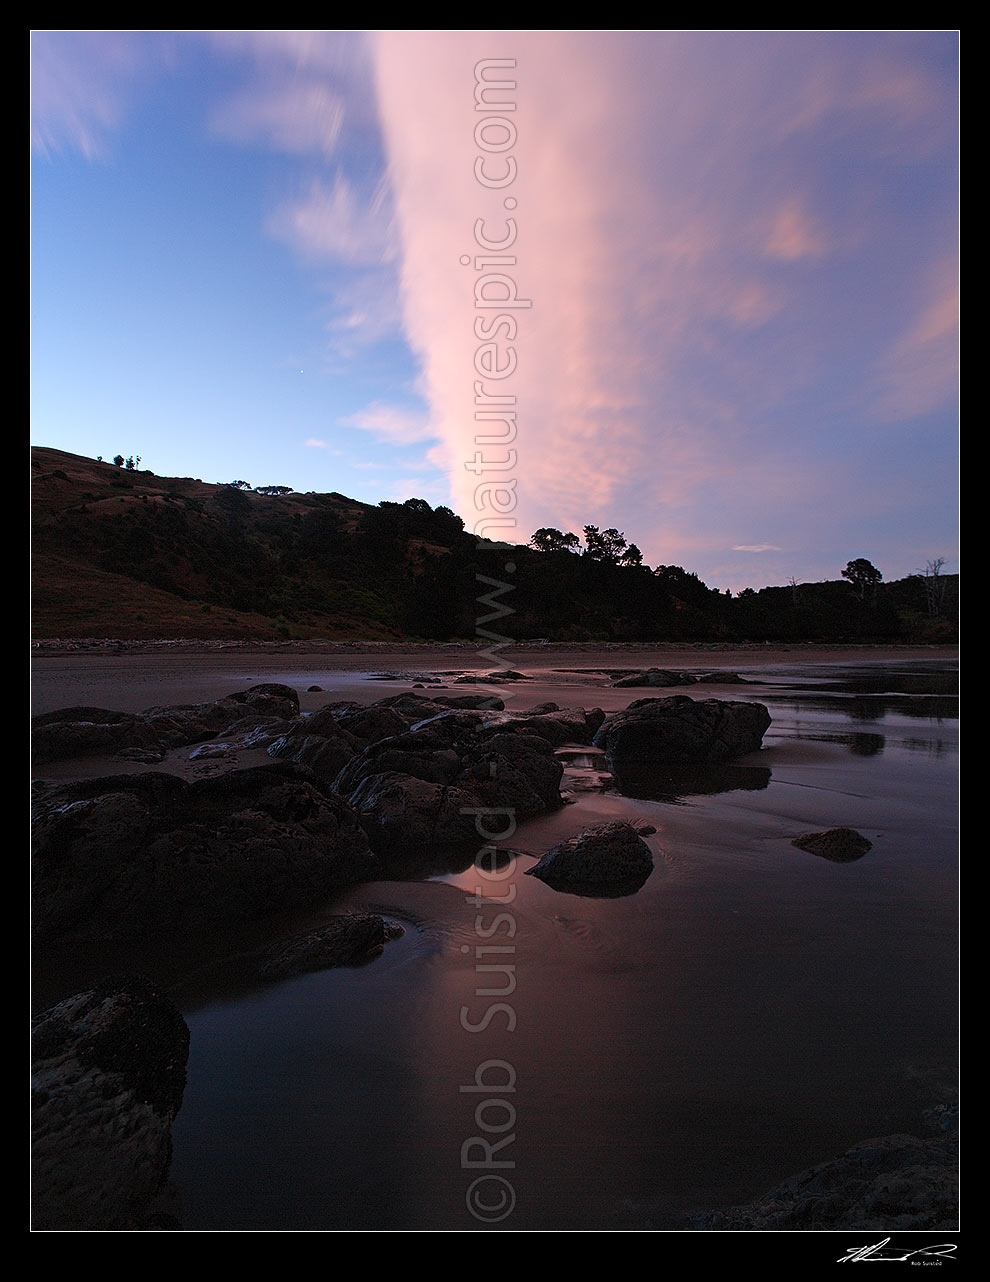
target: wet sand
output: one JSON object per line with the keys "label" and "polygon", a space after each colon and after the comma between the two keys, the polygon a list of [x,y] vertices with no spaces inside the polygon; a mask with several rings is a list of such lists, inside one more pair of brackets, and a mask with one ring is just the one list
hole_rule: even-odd
{"label": "wet sand", "polygon": [[512,645],[485,652],[473,644],[326,645],[320,649],[302,643],[228,647],[191,642],[128,643],[125,651],[115,651],[111,643],[89,650],[41,642],[32,659],[32,712],[39,714],[70,706],[91,706],[136,713],[152,706],[206,702],[258,682],[282,682],[298,689],[304,713],[320,706],[321,694],[307,695],[307,686],[317,684],[334,691],[334,697],[372,701],[390,692],[365,682],[368,675],[477,671],[482,674],[503,668],[555,670],[555,681],[567,681],[566,669],[610,670],[648,668],[740,670],[755,666],[802,663],[846,663],[956,658],[956,647],[796,646],[647,645]]}

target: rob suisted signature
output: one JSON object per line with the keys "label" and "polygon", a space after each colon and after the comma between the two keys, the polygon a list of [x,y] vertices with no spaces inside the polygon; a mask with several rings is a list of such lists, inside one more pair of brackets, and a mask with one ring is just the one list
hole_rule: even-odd
{"label": "rob suisted signature", "polygon": [[848,1253],[838,1258],[837,1263],[851,1262],[906,1261],[919,1256],[951,1258],[956,1249],[955,1243],[930,1244],[910,1250],[895,1246],[889,1247],[889,1237],[873,1245],[851,1248]]}

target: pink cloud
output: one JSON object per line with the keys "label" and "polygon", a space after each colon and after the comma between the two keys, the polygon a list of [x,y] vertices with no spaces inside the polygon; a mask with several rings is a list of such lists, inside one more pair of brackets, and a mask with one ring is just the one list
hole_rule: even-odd
{"label": "pink cloud", "polygon": [[[827,379],[835,378],[836,414],[849,394],[851,334],[863,315],[884,317],[865,334],[880,349],[889,323],[877,296],[894,299],[904,283],[877,275],[891,235],[874,165],[855,166],[917,142],[921,156],[940,126],[927,124],[929,76],[912,72],[912,48],[895,44],[878,58],[872,43],[723,33],[405,32],[380,34],[373,43],[376,78],[398,232],[405,331],[422,364],[423,385],[455,505],[470,527],[499,508],[522,542],[543,524],[627,523],[636,542],[662,551],[657,507],[702,526],[713,509],[740,508],[739,529],[719,534],[720,548],[743,542],[755,509],[779,494],[807,493],[806,477],[815,473]],[[478,304],[479,281],[501,268],[510,295],[495,349],[485,355],[475,326],[500,314]],[[503,86],[475,108],[475,68],[486,59]],[[863,116],[851,119],[841,104],[843,85],[859,95]],[[479,218],[484,240],[507,242],[502,255],[475,242]],[[479,360],[504,364],[499,378],[479,374]],[[846,182],[821,185],[830,165]],[[925,264],[911,261],[899,270],[920,274]],[[499,445],[493,410],[504,410]],[[479,138],[475,127],[488,116],[494,121]]]}

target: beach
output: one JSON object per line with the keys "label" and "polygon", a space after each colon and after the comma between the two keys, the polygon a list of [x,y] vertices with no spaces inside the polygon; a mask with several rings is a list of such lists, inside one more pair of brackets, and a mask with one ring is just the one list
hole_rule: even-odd
{"label": "beach", "polygon": [[[548,1230],[680,1228],[691,1214],[757,1199],[787,1175],[836,1157],[867,1137],[920,1132],[925,1112],[945,1102],[955,1080],[957,850],[955,660],[953,651],[859,647],[503,647],[496,662],[473,646],[376,646],[317,654],[270,647],[221,651],[178,645],[129,651],[35,653],[35,712],[80,705],[128,711],[213,700],[258,683],[290,683],[308,713],[335,699],[367,704],[401,692],[496,693],[510,712],[547,702],[614,712],[636,700],[680,691],[612,686],[615,674],[653,668],[739,676],[746,684],[698,684],[690,697],[762,701],[773,718],[762,747],[720,778],[660,799],[633,799],[607,786],[594,762],[571,753],[564,774],[568,805],[516,826],[506,842],[515,853],[495,871],[468,860],[418,880],[365,883],[259,928],[252,937],[308,928],[336,912],[379,911],[405,931],[374,963],[263,985],[219,959],[193,965],[181,948],[148,950],[140,966],[173,995],[192,1032],[187,1089],[174,1129],[173,1175],[187,1229]],[[561,893],[526,873],[538,856],[565,837],[616,818],[646,829],[656,867],[638,893],[612,899]],[[843,825],[871,841],[865,857],[839,864],[794,848],[795,836]],[[63,991],[88,978],[101,959],[69,953],[37,960],[39,991]],[[137,763],[86,758],[52,763],[38,772],[52,781],[141,768]],[[191,777],[261,760],[258,750],[219,764],[176,750],[158,767]],[[503,669],[521,676],[495,686],[476,679]]]}

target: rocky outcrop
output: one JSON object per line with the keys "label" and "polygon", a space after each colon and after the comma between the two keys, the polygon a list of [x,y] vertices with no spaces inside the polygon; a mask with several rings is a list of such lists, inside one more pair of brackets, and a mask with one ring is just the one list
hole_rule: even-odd
{"label": "rocky outcrop", "polygon": [[246,732],[262,723],[270,727],[272,720],[289,720],[299,713],[299,697],[291,687],[276,683],[264,683],[209,704],[149,708],[138,715],[88,707],[75,707],[38,715],[32,721],[32,755],[35,762],[42,763],[84,755],[108,754],[134,750],[163,752],[176,747],[201,743],[231,731]]}
{"label": "rocky outcrop", "polygon": [[301,765],[275,763],[189,783],[170,774],[151,772],[80,781],[44,790],[36,801],[34,815],[34,925],[40,939],[118,939],[162,932],[203,932],[219,926],[259,919],[283,908],[308,903],[344,886],[378,876],[380,867],[354,810]]}
{"label": "rocky outcrop", "polygon": [[[636,828],[625,822],[610,822],[590,828],[552,847],[527,874],[538,878],[555,889],[583,895],[631,894],[642,886],[654,868],[653,853]],[[646,826],[644,831],[648,833],[656,830]]]}
{"label": "rocky outcrop", "polygon": [[563,770],[550,742],[504,713],[474,709],[447,709],[416,723],[410,731],[373,743],[344,766],[333,785],[361,815],[373,848],[384,857],[405,856],[431,849],[452,849],[479,842],[478,815],[482,811],[497,811],[517,821],[558,808],[562,804],[559,788]]}
{"label": "rocky outcrop", "polygon": [[167,1180],[171,1151],[171,1126],[182,1102],[189,1042],[188,1028],[173,1004],[145,980],[134,977],[103,982],[60,1003],[36,1018],[32,1040],[32,1125],[33,1225],[35,1231],[116,1231],[178,1228],[168,1195]]}
{"label": "rocky outcrop", "polygon": [[862,858],[872,847],[872,843],[855,830],[841,827],[822,832],[804,834],[793,840],[792,845],[805,851],[834,862],[851,862]]}
{"label": "rocky outcrop", "polygon": [[759,749],[771,719],[766,707],[759,703],[716,700],[694,700],[684,694],[665,698],[635,700],[626,710],[608,717],[594,736],[593,744],[605,750],[607,765],[621,791],[634,793],[653,784],[658,773],[690,765],[721,763]]}

